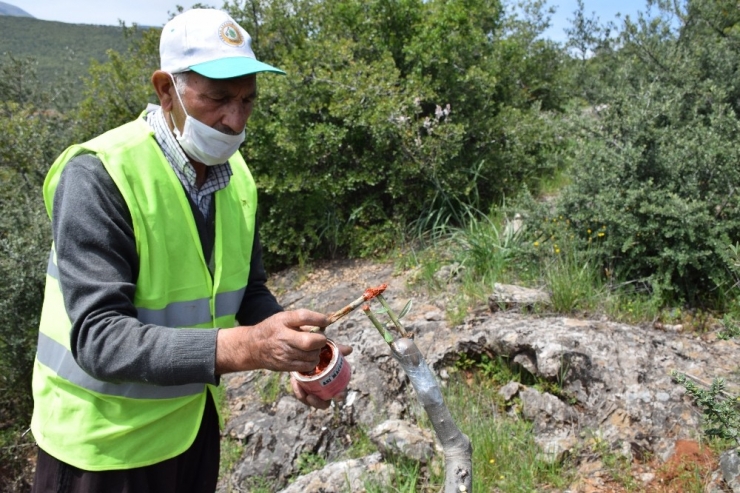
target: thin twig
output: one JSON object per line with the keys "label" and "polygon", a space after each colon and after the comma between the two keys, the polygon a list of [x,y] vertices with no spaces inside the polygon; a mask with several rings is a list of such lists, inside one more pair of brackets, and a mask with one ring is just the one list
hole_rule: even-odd
{"label": "thin twig", "polygon": [[[387,288],[387,284],[384,283],[377,287],[366,289],[362,296],[358,298],[339,310],[328,315],[327,316],[329,323],[327,326],[332,324],[353,311],[363,303],[370,300],[375,297],[381,295]],[[314,327],[309,331],[313,333],[319,332],[323,333],[326,327]]]}

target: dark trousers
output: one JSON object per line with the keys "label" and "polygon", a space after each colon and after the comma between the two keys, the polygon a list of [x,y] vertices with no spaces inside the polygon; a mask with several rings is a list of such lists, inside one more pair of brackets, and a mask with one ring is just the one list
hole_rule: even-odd
{"label": "dark trousers", "polygon": [[133,469],[106,471],[85,471],[59,461],[39,448],[34,484],[31,493],[202,493],[211,493],[215,491],[218,478],[220,454],[220,433],[215,406],[209,391],[202,422],[194,443],[187,451],[175,457],[153,465]]}

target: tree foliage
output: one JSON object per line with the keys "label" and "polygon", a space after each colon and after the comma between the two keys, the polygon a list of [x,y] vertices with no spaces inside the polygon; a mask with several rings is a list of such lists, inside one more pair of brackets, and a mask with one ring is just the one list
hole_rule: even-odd
{"label": "tree foliage", "polygon": [[[102,26],[64,23],[14,16],[0,15],[0,54],[11,53],[16,59],[27,61],[32,64],[38,75],[38,82],[48,93],[55,93],[64,83],[78,90],[80,86],[82,77],[86,76],[89,63],[93,60],[101,63],[107,60],[106,50],[125,51],[128,42],[123,33],[122,27],[117,26]],[[80,91],[74,91],[75,101],[79,101]]]}
{"label": "tree foliage", "polygon": [[[574,244],[595,255],[609,274],[623,282],[643,281],[668,300],[715,301],[735,287],[736,277],[728,267],[728,245],[740,245],[740,174],[738,163],[740,14],[733,0],[647,0],[653,16],[641,15],[618,26],[586,17],[582,3],[575,14],[569,42],[562,46],[541,38],[548,21],[544,1],[532,0],[513,10],[501,0],[231,0],[223,6],[251,33],[258,58],[284,69],[288,75],[260,74],[258,99],[242,150],[260,188],[259,216],[266,260],[271,268],[313,258],[341,255],[361,256],[384,250],[414,227],[420,234],[436,225],[465,220],[471,210],[489,211],[516,196],[524,188],[534,192],[558,170],[570,167],[571,184],[542,216],[530,209],[528,231],[548,239],[550,232],[543,219],[562,216]],[[0,234],[0,270],[6,281],[0,289],[0,414],[13,416],[12,433],[26,426],[31,406],[29,380],[50,237],[39,188],[49,165],[64,148],[137,117],[154,98],[149,76],[158,66],[158,31],[122,27],[129,41],[127,50],[108,51],[106,60],[93,62],[82,85],[62,74],[51,89],[38,83],[35,61],[10,54],[0,60]]]}
{"label": "tree foliage", "polygon": [[[33,62],[20,60],[7,56],[0,64],[0,184],[0,209],[4,212],[0,217],[0,272],[3,282],[0,286],[0,417],[0,484],[4,485],[2,491],[22,491],[25,483],[24,468],[28,466],[29,437],[24,438],[22,431],[29,426],[32,407],[31,390],[31,375],[46,269],[51,242],[48,219],[41,199],[41,187],[48,166],[69,136],[63,117],[58,111],[49,109],[55,99],[42,91],[36,78]],[[50,106],[36,106],[39,102]]]}
{"label": "tree foliage", "polygon": [[581,96],[592,105],[590,112],[580,110],[572,117],[579,122],[572,171],[573,182],[563,195],[556,214],[568,218],[576,235],[600,257],[604,265],[621,280],[644,280],[666,300],[683,301],[692,304],[721,301],[736,282],[726,262],[728,245],[737,241],[740,234],[740,170],[737,165],[740,152],[736,139],[740,129],[738,81],[740,33],[737,29],[738,12],[734,1],[689,0],[682,2],[651,1],[654,16],[627,20],[617,38],[601,40],[591,46],[611,47],[602,59],[599,53],[583,62],[593,74],[598,72],[600,62],[611,68],[609,84],[588,86]]}
{"label": "tree foliage", "polygon": [[281,264],[303,257],[337,254],[364,255],[389,246],[411,222],[432,217],[454,218],[465,205],[487,208],[513,193],[522,181],[535,182],[558,166],[548,156],[559,144],[557,127],[543,110],[558,111],[562,103],[563,53],[555,44],[536,39],[536,29],[524,20],[507,18],[498,0],[421,1],[417,0],[336,1],[300,0],[231,2],[228,10],[254,34],[257,54],[287,71],[287,77],[267,76],[260,77],[260,100],[248,128],[247,158],[260,187],[262,231],[270,262]]}

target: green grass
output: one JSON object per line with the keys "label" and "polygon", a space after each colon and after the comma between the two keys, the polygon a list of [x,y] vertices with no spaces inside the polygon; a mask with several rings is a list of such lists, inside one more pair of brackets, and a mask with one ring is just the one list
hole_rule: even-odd
{"label": "green grass", "polygon": [[566,246],[560,248],[556,245],[552,257],[544,260],[543,276],[550,292],[553,308],[557,313],[570,314],[579,311],[593,311],[598,305],[602,294],[604,290],[598,270],[588,256]]}
{"label": "green grass", "polygon": [[389,458],[388,463],[393,467],[393,473],[391,476],[391,485],[385,484],[376,479],[368,479],[364,481],[363,485],[367,493],[416,493],[419,489],[420,483],[425,482],[420,478],[421,465],[417,462],[402,458],[395,457]]}
{"label": "green grass", "polygon": [[350,438],[350,446],[346,453],[347,457],[353,459],[365,457],[377,451],[377,447],[375,445],[370,439],[366,429],[362,425],[357,425],[348,430]]}
{"label": "green grass", "polygon": [[[533,241],[524,234],[514,233],[499,213],[484,217],[471,217],[468,224],[455,228],[447,226],[439,229],[426,249],[416,252],[410,265],[417,273],[414,283],[435,293],[448,292],[447,316],[451,324],[461,323],[470,312],[470,308],[485,302],[495,283],[509,283],[545,290],[551,296],[551,305],[538,311],[574,316],[605,317],[621,323],[681,325],[684,331],[700,333],[719,327],[719,339],[740,337],[740,302],[728,297],[725,313],[701,309],[688,310],[682,306],[665,306],[665,299],[656,287],[641,281],[628,281],[611,278],[611,272],[595,263],[588,250],[579,250],[566,234]],[[575,474],[568,464],[550,464],[540,459],[530,425],[523,420],[505,416],[501,410],[502,403],[495,390],[512,379],[558,396],[567,402],[570,398],[562,393],[559,382],[541,381],[530,375],[513,374],[501,357],[475,359],[461,354],[445,392],[445,399],[459,426],[473,440],[475,480],[474,491],[532,492],[566,487]],[[639,491],[640,486],[633,476],[630,459],[611,449],[602,448],[586,451],[600,457],[611,479],[627,491]],[[440,268],[453,263],[463,266],[454,289],[442,285],[436,275]],[[687,470],[681,480],[687,491],[701,491],[702,478],[699,472]],[[444,479],[427,474],[426,479],[435,487],[440,487]],[[404,483],[397,483],[391,491],[406,491]],[[417,418],[423,424],[426,418],[417,409]],[[561,229],[566,233],[568,225],[563,224]],[[724,442],[723,450],[731,446]]]}
{"label": "green grass", "polygon": [[286,374],[282,372],[275,372],[263,370],[258,378],[256,386],[262,403],[274,403],[280,395],[282,390],[287,384],[283,382],[287,379]]}
{"label": "green grass", "polygon": [[219,479],[224,480],[232,471],[241,457],[243,446],[240,441],[224,436],[220,442],[220,450]]}
{"label": "green grass", "polygon": [[489,493],[494,487],[506,492],[532,492],[554,487],[558,488],[567,486],[570,476],[562,464],[551,464],[541,458],[539,446],[534,442],[534,435],[531,424],[522,419],[510,419],[500,407],[500,398],[497,393],[506,374],[505,365],[498,370],[479,370],[467,375],[461,371],[453,375],[443,392],[445,400],[458,426],[472,441],[473,447],[474,493]]}

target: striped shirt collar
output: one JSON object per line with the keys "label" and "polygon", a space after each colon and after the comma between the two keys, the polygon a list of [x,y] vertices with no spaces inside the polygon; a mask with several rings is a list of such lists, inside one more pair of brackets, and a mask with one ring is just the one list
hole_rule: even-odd
{"label": "striped shirt collar", "polygon": [[189,196],[194,202],[204,217],[208,217],[208,213],[214,193],[226,187],[229,183],[232,172],[229,162],[207,167],[207,178],[199,190],[196,185],[196,175],[195,170],[167,124],[161,106],[150,104],[146,110],[146,121],[153,129],[156,140]]}

